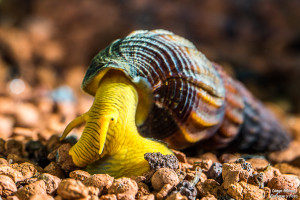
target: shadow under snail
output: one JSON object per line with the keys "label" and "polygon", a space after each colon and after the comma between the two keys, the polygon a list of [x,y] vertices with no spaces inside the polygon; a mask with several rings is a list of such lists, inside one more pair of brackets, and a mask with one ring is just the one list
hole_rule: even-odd
{"label": "shadow under snail", "polygon": [[139,175],[149,170],[149,166],[143,155],[148,152],[160,152],[164,154],[173,154],[166,144],[175,149],[183,149],[195,145],[199,148],[206,146],[214,148],[221,148],[232,145],[240,150],[262,151],[273,151],[285,148],[289,143],[289,137],[271,113],[257,100],[248,92],[242,84],[228,76],[219,65],[209,61],[191,42],[171,32],[163,30],[141,31],[135,31],[121,39],[115,41],[93,58],[82,83],[82,89],[89,94],[95,96],[94,102],[89,111],[73,120],[66,128],[61,138],[63,140],[73,128],[85,122],[85,127],[81,137],[69,152],[75,164],[80,167],[86,167],[87,171],[93,174],[98,173],[107,173],[115,177]]}

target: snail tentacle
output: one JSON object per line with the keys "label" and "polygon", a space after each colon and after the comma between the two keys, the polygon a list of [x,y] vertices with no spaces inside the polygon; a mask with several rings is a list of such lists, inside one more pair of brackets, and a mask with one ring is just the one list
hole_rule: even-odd
{"label": "snail tentacle", "polygon": [[112,123],[116,124],[117,122],[118,115],[117,113],[115,114],[111,114],[103,116],[100,117],[99,122],[100,127],[99,130],[99,155],[102,154],[104,147],[107,135],[108,129],[109,129],[109,125]]}
{"label": "snail tentacle", "polygon": [[61,137],[60,136],[60,141],[64,140],[67,135],[72,131],[72,129],[86,122],[88,118],[88,113],[89,112],[85,113],[84,114],[79,116],[70,122],[65,129]]}

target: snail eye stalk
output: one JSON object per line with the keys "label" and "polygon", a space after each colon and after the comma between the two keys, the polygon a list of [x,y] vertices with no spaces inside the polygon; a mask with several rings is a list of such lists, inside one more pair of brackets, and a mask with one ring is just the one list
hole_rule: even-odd
{"label": "snail eye stalk", "polygon": [[112,114],[108,114],[100,117],[99,121],[98,122],[100,128],[99,129],[99,155],[103,153],[103,151],[107,135],[108,129],[109,131],[109,126],[112,125],[116,124],[118,116],[117,112]]}
{"label": "snail eye stalk", "polygon": [[68,124],[63,133],[61,137],[60,136],[60,141],[64,140],[68,134],[72,131],[72,129],[86,122],[88,117],[88,113],[86,113],[76,118]]}

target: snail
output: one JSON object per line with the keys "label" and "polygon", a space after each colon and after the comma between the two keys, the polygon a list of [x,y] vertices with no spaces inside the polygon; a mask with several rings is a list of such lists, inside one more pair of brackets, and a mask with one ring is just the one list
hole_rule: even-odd
{"label": "snail", "polygon": [[149,169],[149,165],[144,159],[144,154],[148,152],[160,152],[165,155],[173,153],[168,147],[181,150],[193,146],[200,148],[206,146],[214,148],[223,148],[229,146],[234,146],[240,150],[263,151],[273,151],[282,149],[288,146],[290,140],[288,135],[272,114],[263,106],[261,102],[253,97],[243,85],[226,74],[222,67],[210,61],[188,40],[165,30],[141,30],[133,32],[124,38],[116,40],[94,57],[86,73],[82,83],[82,89],[89,94],[95,96],[94,103],[88,112],[78,117],[68,124],[61,138],[62,141],[72,129],[82,123],[86,123],[81,137],[69,152],[75,164],[80,167],[85,167],[89,173],[107,173],[115,177],[140,175]]}

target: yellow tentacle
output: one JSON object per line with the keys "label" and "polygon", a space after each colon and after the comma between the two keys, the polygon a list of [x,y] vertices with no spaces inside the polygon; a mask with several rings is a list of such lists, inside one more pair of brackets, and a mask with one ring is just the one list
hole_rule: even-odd
{"label": "yellow tentacle", "polygon": [[99,126],[100,124],[99,137],[100,135],[99,142],[99,154],[102,154],[104,147],[106,139],[107,133],[109,126],[110,122],[110,118],[106,117],[108,116],[104,116],[102,117],[101,117],[99,121],[100,121]]}
{"label": "yellow tentacle", "polygon": [[115,114],[110,114],[103,116],[100,117],[99,122],[100,127],[99,134],[100,138],[99,139],[99,155],[102,154],[104,147],[108,130],[110,124],[116,124],[118,119],[118,113],[113,113]]}
{"label": "yellow tentacle", "polygon": [[59,140],[61,141],[65,139],[65,137],[69,134],[72,129],[81,124],[85,122],[86,122],[87,118],[88,118],[88,114],[86,113],[76,118],[68,124]]}

